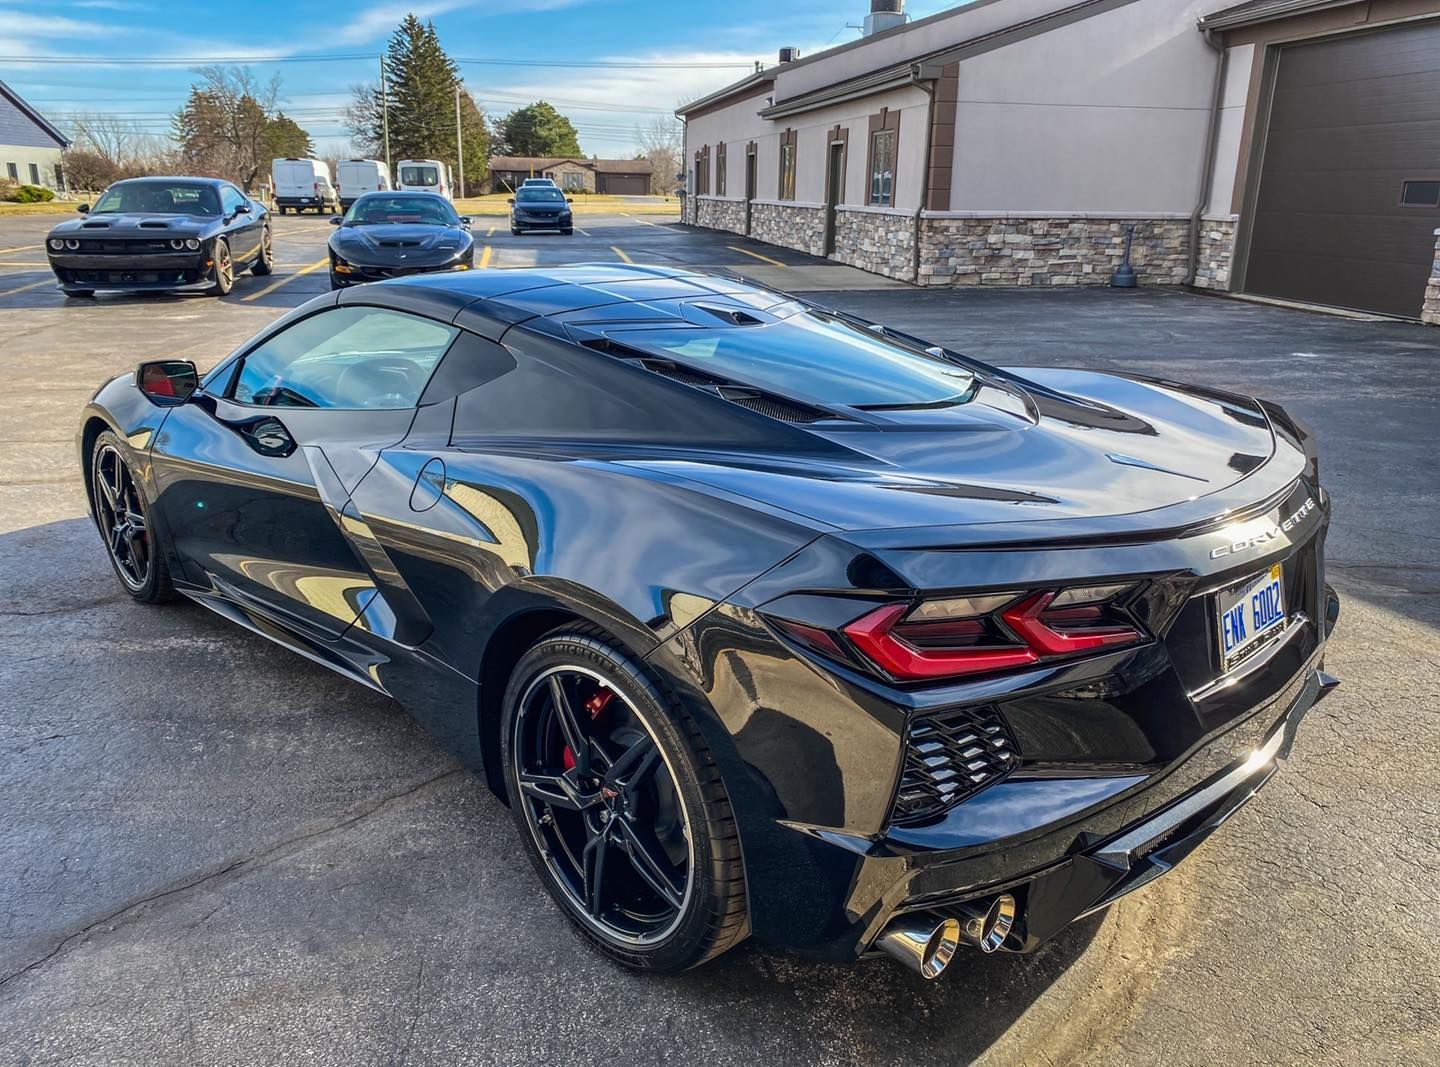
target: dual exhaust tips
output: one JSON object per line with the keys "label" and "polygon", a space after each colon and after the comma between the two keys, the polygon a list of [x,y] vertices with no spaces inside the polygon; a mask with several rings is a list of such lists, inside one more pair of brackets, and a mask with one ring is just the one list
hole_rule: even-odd
{"label": "dual exhaust tips", "polygon": [[1011,931],[1016,917],[1016,901],[1012,895],[1005,893],[987,901],[973,901],[954,906],[952,917],[922,913],[904,915],[892,921],[876,940],[875,946],[926,979],[936,979],[949,964],[961,944],[968,945],[988,954],[999,948]]}

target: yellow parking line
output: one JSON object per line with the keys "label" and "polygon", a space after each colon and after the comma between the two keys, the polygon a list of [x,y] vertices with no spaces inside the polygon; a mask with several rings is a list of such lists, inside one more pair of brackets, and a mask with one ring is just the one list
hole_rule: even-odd
{"label": "yellow parking line", "polygon": [[628,264],[634,261],[622,250],[619,247],[611,246],[612,251],[624,262]]}
{"label": "yellow parking line", "polygon": [[14,295],[48,285],[52,286],[56,283],[51,279],[45,279],[40,281],[35,282],[9,289],[0,290],[0,298],[8,296]]}
{"label": "yellow parking line", "polygon": [[43,269],[49,265],[44,262],[18,262],[0,261],[0,267],[15,268],[26,268]]}
{"label": "yellow parking line", "polygon": [[778,267],[784,267],[787,265],[782,262],[772,258],[749,250],[738,246],[726,246],[732,250],[747,255],[771,265]]}
{"label": "yellow parking line", "polygon": [[294,273],[281,278],[256,293],[250,294],[242,298],[242,302],[250,302],[265,296],[297,278],[312,272],[328,265],[329,260],[328,256],[299,269]]}
{"label": "yellow parking line", "polygon": [[491,259],[493,250],[490,245],[485,245],[482,251],[478,267],[483,269],[489,266]]}
{"label": "yellow parking line", "polygon": [[23,251],[40,249],[45,247],[41,244],[29,246],[21,246],[4,249],[0,249],[0,255],[4,255]]}
{"label": "yellow parking line", "polygon": [[486,234],[487,238],[493,236],[496,231],[497,227],[492,225],[488,229]]}

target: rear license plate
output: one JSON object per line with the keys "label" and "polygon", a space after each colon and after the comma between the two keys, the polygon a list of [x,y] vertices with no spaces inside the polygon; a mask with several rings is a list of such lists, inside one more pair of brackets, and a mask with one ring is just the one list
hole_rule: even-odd
{"label": "rear license plate", "polygon": [[1283,630],[1286,619],[1281,565],[1277,563],[1264,572],[1217,593],[1217,630],[1221,648],[1222,671],[1227,672],[1245,659],[1270,637]]}

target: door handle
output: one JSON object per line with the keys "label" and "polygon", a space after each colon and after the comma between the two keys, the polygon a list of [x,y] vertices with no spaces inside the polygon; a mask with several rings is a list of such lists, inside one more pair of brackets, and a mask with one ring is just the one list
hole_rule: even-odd
{"label": "door handle", "polygon": [[296,441],[284,425],[277,417],[267,415],[236,422],[217,419],[238,433],[252,449],[263,455],[282,458],[290,455],[296,450]]}

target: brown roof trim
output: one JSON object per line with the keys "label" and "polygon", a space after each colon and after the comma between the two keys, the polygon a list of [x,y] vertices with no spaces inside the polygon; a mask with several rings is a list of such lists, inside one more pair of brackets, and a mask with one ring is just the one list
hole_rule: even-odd
{"label": "brown roof trim", "polygon": [[1201,29],[1214,31],[1233,29],[1341,7],[1352,6],[1367,0],[1247,0],[1247,2],[1203,16],[1197,21]]}
{"label": "brown roof trim", "polygon": [[773,70],[757,73],[722,89],[684,105],[673,113],[678,117],[688,119],[702,116],[751,98],[768,95],[774,84]]}

